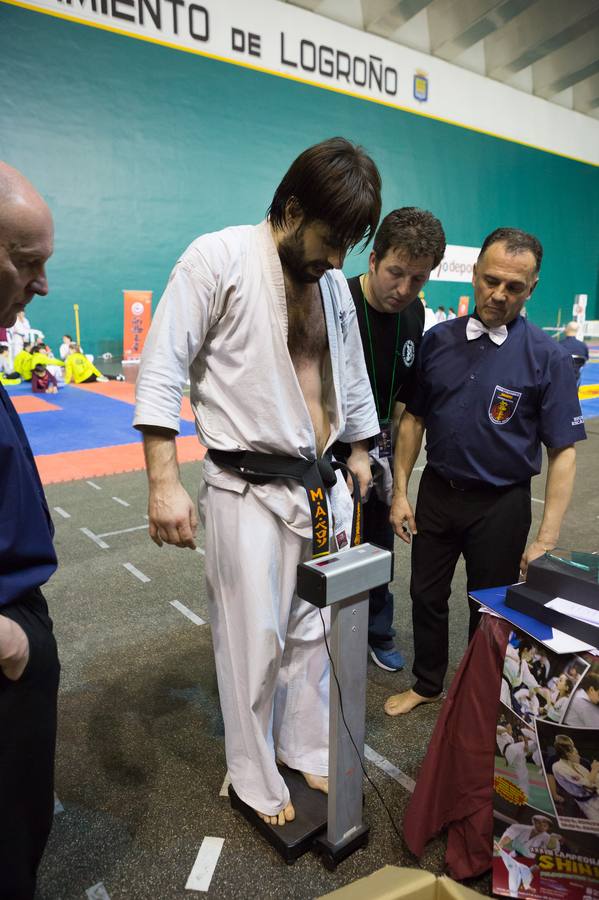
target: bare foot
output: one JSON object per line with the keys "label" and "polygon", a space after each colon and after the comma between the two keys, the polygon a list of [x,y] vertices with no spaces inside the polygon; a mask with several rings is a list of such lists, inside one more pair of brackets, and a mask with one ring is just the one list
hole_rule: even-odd
{"label": "bare foot", "polygon": [[438,702],[443,696],[443,692],[433,697],[425,697],[416,693],[414,690],[410,689],[401,693],[390,696],[384,706],[384,710],[387,715],[392,716],[402,715],[408,713],[421,704]]}
{"label": "bare foot", "polygon": [[313,789],[321,791],[328,795],[328,777],[304,772],[302,773],[309,787]]}
{"label": "bare foot", "polygon": [[272,825],[278,825],[282,826],[295,819],[295,811],[291,801],[284,809],[276,815],[269,816],[256,810],[257,815],[265,822]]}

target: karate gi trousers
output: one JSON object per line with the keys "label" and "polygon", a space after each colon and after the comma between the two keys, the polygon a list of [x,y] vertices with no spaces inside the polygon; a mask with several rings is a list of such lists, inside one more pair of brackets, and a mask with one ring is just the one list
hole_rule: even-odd
{"label": "karate gi trousers", "polygon": [[330,618],[328,609],[320,610],[299,598],[295,592],[298,564],[311,558],[312,545],[309,521],[306,517],[307,503],[297,503],[298,491],[245,484],[242,491],[224,489],[204,482],[199,493],[199,511],[205,528],[206,581],[220,700],[225,726],[226,756],[230,779],[238,796],[251,807],[266,815],[277,815],[290,801],[288,789],[276,766],[276,759],[294,769],[318,775],[328,775],[329,662],[323,635],[323,619],[328,632]]}

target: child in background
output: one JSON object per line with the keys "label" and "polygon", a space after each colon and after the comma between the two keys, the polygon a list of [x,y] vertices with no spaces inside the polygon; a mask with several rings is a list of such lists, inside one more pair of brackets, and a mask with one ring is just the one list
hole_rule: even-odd
{"label": "child in background", "polygon": [[62,343],[59,349],[59,354],[63,362],[67,358],[73,338],[68,334],[63,335]]}
{"label": "child in background", "polygon": [[23,349],[18,352],[14,358],[13,363],[14,370],[18,373],[22,380],[27,381],[31,380],[31,376],[33,365],[34,366],[32,352],[33,345],[31,342],[27,342],[23,345]]}
{"label": "child in background", "polygon": [[57,382],[55,377],[48,370],[45,364],[39,363],[34,366],[32,373],[32,391],[35,393],[57,393]]}
{"label": "child in background", "polygon": [[105,375],[98,370],[87,358],[81,351],[79,345],[71,342],[69,352],[66,358],[65,365],[65,384],[69,384],[72,379],[75,384],[97,382],[104,382],[111,380],[124,381],[124,375]]}
{"label": "child in background", "polygon": [[9,349],[7,344],[0,344],[0,384],[7,385],[15,385],[21,383],[21,378],[18,372],[14,371],[14,367],[9,365]]}
{"label": "child in background", "polygon": [[64,362],[53,357],[51,348],[47,344],[39,343],[32,349],[32,364],[33,368],[38,364],[46,366],[49,372],[56,380],[57,384],[64,385]]}

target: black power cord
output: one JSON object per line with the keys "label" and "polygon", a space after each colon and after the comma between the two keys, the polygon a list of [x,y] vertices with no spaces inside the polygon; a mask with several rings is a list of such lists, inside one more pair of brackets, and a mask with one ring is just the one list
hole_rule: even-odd
{"label": "black power cord", "polygon": [[341,714],[344,725],[348,735],[355,750],[363,773],[369,783],[377,795],[388,816],[392,826],[399,839],[403,842],[403,837],[381,793],[368,774],[362,760],[362,755],[358,749],[350,730],[346,720],[343,705],[341,689],[329,647],[326,631],[326,627],[320,607],[319,612],[323,628],[323,633],[325,644],[331,667],[339,695],[339,701]]}

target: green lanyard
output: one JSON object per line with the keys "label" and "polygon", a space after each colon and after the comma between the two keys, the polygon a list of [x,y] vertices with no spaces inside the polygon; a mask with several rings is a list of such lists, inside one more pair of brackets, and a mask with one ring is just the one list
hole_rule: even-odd
{"label": "green lanyard", "polygon": [[368,303],[363,289],[362,282],[360,282],[363,297],[365,317],[369,341],[371,360],[372,373],[374,385],[374,397],[379,423],[386,426],[390,421],[394,393],[395,379],[400,331],[400,313],[397,314],[397,323],[396,340],[394,354],[394,361],[391,385],[387,415],[385,419],[381,420],[379,405],[378,390],[376,375],[375,357],[368,311]]}

